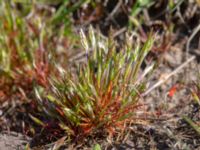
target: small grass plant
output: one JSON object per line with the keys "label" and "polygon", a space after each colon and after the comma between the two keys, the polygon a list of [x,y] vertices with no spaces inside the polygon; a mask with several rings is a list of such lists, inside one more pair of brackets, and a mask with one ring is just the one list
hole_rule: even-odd
{"label": "small grass plant", "polygon": [[55,67],[52,66],[54,58],[58,65],[57,57],[61,58],[58,53],[57,48],[59,44],[57,41],[57,43],[52,39],[60,40],[56,36],[63,37],[61,29],[57,32],[59,33],[54,32],[54,24],[49,24],[49,18],[45,17],[45,15],[37,13],[36,8],[37,6],[32,3],[26,4],[22,3],[23,6],[29,6],[30,10],[25,15],[16,8],[16,3],[12,1],[6,1],[2,0],[0,3],[0,50],[0,87],[1,91],[0,94],[1,96],[0,101],[10,100],[12,96],[16,98],[16,94],[19,99],[23,99],[28,97],[26,96],[32,96],[33,90],[34,85],[39,84],[45,87],[49,84],[47,79],[51,72],[55,71]]}
{"label": "small grass plant", "polygon": [[[194,101],[194,108],[197,108],[199,112],[200,106],[200,74],[198,71],[198,75],[199,79],[195,82],[193,83],[193,87],[191,89],[191,94]],[[187,116],[183,116],[183,119],[194,129],[197,133],[198,134],[200,135],[200,122],[198,121],[194,121],[194,119]]]}
{"label": "small grass plant", "polygon": [[32,39],[27,37],[28,36],[27,31],[27,27],[25,24],[24,20],[16,15],[15,14],[10,5],[9,2],[1,1],[1,9],[0,34],[1,32],[0,39],[0,72],[1,90],[2,90],[1,94],[2,98],[5,96],[7,97],[4,99],[10,99],[6,96],[11,95],[12,95],[13,91],[15,93],[17,86],[21,87],[26,85],[23,83],[28,83],[30,86],[30,82],[32,74],[31,72],[33,61],[33,49],[34,45]]}
{"label": "small grass plant", "polygon": [[95,33],[91,27],[88,34],[88,38],[81,30],[81,39],[86,55],[84,63],[79,63],[75,65],[75,71],[66,70],[62,68],[57,70],[63,70],[61,77],[53,77],[49,80],[51,84],[49,90],[38,87],[35,90],[40,105],[48,117],[56,120],[55,122],[71,136],[76,137],[87,135],[91,135],[101,129],[111,137],[116,133],[125,129],[126,125],[132,121],[137,111],[142,106],[139,102],[140,97],[140,93],[144,91],[145,86],[145,82],[143,81],[138,82],[140,67],[146,55],[152,46],[153,40],[151,35],[142,48],[138,42],[136,46],[133,46],[132,39],[131,37],[127,37],[126,45],[118,51],[112,38],[104,38],[99,34]]}

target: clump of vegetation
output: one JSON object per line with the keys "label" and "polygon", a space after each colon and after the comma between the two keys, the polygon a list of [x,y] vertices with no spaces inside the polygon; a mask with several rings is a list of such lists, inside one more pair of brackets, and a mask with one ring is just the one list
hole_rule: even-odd
{"label": "clump of vegetation", "polygon": [[[50,81],[51,84],[49,89],[36,88],[36,93],[38,97],[38,101],[43,109],[50,118],[56,119],[61,128],[65,130],[67,134],[73,136],[90,135],[102,128],[111,137],[118,131],[124,130],[127,124],[134,120],[136,112],[141,106],[138,101],[140,98],[140,93],[144,90],[145,86],[144,81],[137,82],[141,64],[146,55],[151,48],[153,40],[151,35],[142,48],[137,42],[137,46],[133,47],[133,42],[131,37],[128,37],[126,45],[121,50],[117,50],[112,39],[105,39],[99,34],[93,33],[95,32],[90,28],[88,40],[82,31],[81,34],[82,43],[84,47],[86,55],[84,63],[75,64],[75,71],[63,70],[61,78],[56,77],[52,77]],[[62,71],[63,69],[57,69]]]}
{"label": "clump of vegetation", "polygon": [[[0,17],[0,79],[0,94],[1,96],[0,101],[3,102],[13,98],[16,99],[23,100],[33,96],[33,88],[35,84],[38,84],[45,87],[49,84],[47,79],[50,74],[54,69],[49,60],[53,60],[53,54],[57,54],[51,50],[57,46],[53,47],[52,36],[52,29],[50,25],[46,30],[47,22],[42,21],[42,17],[36,17],[32,20],[28,19],[28,17],[22,17],[15,7],[13,3],[9,1],[0,1],[0,10],[1,8]],[[51,41],[52,44],[47,44],[47,40],[49,42]],[[34,16],[35,15],[33,11]]]}
{"label": "clump of vegetation", "polygon": [[32,61],[33,63],[32,56],[33,52],[31,48],[31,42],[32,42],[30,38],[27,39],[27,29],[24,23],[24,20],[19,17],[16,16],[11,10],[11,8],[7,2],[1,1],[1,9],[5,11],[1,11],[1,21],[0,28],[1,32],[0,39],[0,50],[1,48],[0,55],[0,64],[1,74],[0,73],[1,88],[2,92],[1,93],[2,97],[1,98],[2,100],[4,96],[6,100],[8,95],[12,95],[11,93],[15,91],[13,85],[23,86],[25,82],[26,83],[29,83],[30,86],[30,81],[32,77],[31,68],[32,70]]}

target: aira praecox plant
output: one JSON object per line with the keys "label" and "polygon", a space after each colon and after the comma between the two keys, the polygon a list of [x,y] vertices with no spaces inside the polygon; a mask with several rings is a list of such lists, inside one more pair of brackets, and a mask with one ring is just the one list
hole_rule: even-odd
{"label": "aira praecox plant", "polygon": [[80,31],[80,36],[82,45],[84,48],[86,52],[86,55],[88,55],[89,47],[87,39],[85,34],[82,28]]}
{"label": "aira praecox plant", "polygon": [[140,99],[140,92],[143,92],[144,88],[144,82],[140,80],[141,81],[137,83],[140,67],[146,55],[151,48],[153,41],[151,35],[143,46],[138,45],[134,47],[133,42],[131,37],[127,37],[127,42],[124,47],[118,51],[116,50],[116,46],[112,38],[106,38],[97,33],[90,26],[88,36],[86,36],[82,29],[80,32],[81,42],[87,55],[87,60],[83,63],[78,63],[75,73],[67,69],[62,77],[54,77],[51,81],[50,89],[44,89],[44,93],[40,93],[41,90],[36,93],[42,104],[42,106],[47,115],[55,119],[57,119],[60,126],[62,128],[74,136],[78,134],[90,134],[100,128],[104,129],[111,135],[117,130],[126,126],[127,122],[131,121],[136,113],[135,113],[139,106],[138,100]]}

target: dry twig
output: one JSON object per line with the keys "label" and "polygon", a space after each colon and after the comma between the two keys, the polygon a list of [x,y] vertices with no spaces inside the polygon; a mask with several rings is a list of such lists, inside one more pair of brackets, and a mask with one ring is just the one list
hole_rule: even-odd
{"label": "dry twig", "polygon": [[166,81],[171,77],[176,74],[188,64],[196,58],[197,57],[193,56],[181,65],[178,67],[173,71],[162,79],[160,80],[151,87],[144,93],[143,92],[142,96],[146,96],[148,94],[153,90],[158,87]]}
{"label": "dry twig", "polygon": [[186,47],[186,58],[188,58],[189,48],[190,48],[190,44],[192,40],[195,36],[200,30],[200,23],[194,30],[190,36],[187,42]]}

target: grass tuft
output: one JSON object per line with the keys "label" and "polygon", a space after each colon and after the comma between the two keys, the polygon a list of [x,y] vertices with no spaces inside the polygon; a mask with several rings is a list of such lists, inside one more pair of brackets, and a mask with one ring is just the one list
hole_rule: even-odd
{"label": "grass tuft", "polygon": [[68,135],[75,137],[85,135],[90,135],[101,129],[107,133],[108,133],[111,138],[117,131],[125,130],[126,124],[132,121],[137,109],[141,106],[138,101],[140,98],[140,93],[144,91],[145,85],[143,81],[137,82],[140,67],[146,55],[152,46],[153,40],[151,34],[142,48],[139,44],[133,47],[131,36],[127,38],[127,44],[118,52],[112,39],[103,38],[100,34],[95,33],[91,27],[88,35],[88,38],[81,30],[81,39],[83,46],[85,49],[86,57],[84,62],[75,65],[75,72],[66,70],[62,77],[52,77],[50,81],[50,88],[48,89],[36,88],[35,90],[40,104],[43,109],[50,118],[56,119],[61,128],[65,130]]}
{"label": "grass tuft", "polygon": [[[40,85],[46,88],[49,84],[47,79],[54,70],[51,61],[56,57],[57,53],[56,49],[57,45],[53,43],[52,37],[53,36],[51,26],[47,24],[47,21],[42,21],[42,15],[39,17],[33,9],[33,18],[22,17],[18,11],[15,7],[15,3],[11,1],[0,1],[0,10],[1,8],[0,17],[0,80],[0,87],[1,93],[0,102],[3,102],[13,98],[16,99],[23,100],[33,96],[33,89],[34,85]],[[46,29],[46,25],[48,28]]]}

